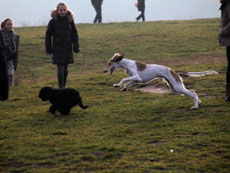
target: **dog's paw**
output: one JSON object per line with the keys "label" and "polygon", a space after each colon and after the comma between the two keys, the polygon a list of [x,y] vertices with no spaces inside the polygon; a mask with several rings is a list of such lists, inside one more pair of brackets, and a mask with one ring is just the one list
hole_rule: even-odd
{"label": "dog's paw", "polygon": [[115,88],[119,88],[119,85],[118,84],[114,84],[113,87]]}
{"label": "dog's paw", "polygon": [[50,112],[51,114],[55,114],[56,110],[51,106],[49,110],[47,111]]}
{"label": "dog's paw", "polygon": [[200,109],[199,108],[199,106],[195,106],[197,105],[193,106],[189,109],[194,110]]}
{"label": "dog's paw", "polygon": [[55,111],[51,110],[46,111],[48,112],[55,115]]}
{"label": "dog's paw", "polygon": [[90,107],[86,105],[86,106],[83,107],[83,109],[88,109]]}
{"label": "dog's paw", "polygon": [[124,92],[127,91],[129,90],[127,88],[124,88],[120,90]]}

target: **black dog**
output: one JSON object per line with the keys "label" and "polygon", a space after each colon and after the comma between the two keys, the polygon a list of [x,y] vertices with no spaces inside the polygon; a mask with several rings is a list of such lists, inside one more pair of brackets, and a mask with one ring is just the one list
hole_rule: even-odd
{"label": "black dog", "polygon": [[72,88],[56,89],[55,89],[51,87],[42,87],[39,93],[39,98],[41,98],[43,102],[49,100],[52,105],[50,106],[49,111],[53,114],[55,114],[56,109],[57,110],[64,115],[68,115],[70,112],[71,108],[77,105],[78,105],[83,109],[89,108],[87,107],[89,106],[84,106],[82,103],[81,97],[78,91]]}

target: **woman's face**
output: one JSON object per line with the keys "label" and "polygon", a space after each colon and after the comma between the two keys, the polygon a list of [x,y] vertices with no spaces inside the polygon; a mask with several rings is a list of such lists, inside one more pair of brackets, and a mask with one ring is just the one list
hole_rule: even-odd
{"label": "woman's face", "polygon": [[59,5],[57,9],[58,14],[62,17],[65,17],[67,13],[67,8],[63,5]]}
{"label": "woman's face", "polygon": [[13,24],[12,20],[7,20],[4,27],[5,30],[10,31],[13,29]]}

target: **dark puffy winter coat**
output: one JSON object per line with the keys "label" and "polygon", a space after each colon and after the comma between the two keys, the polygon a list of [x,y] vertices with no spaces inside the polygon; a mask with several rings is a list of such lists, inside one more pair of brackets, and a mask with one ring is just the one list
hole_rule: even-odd
{"label": "dark puffy winter coat", "polygon": [[230,46],[230,2],[225,0],[222,4],[220,8],[221,12],[221,26],[219,34],[219,45],[222,46]]}
{"label": "dark puffy winter coat", "polygon": [[45,41],[46,51],[49,54],[53,54],[52,59],[52,63],[55,64],[65,65],[66,64],[70,64],[74,63],[73,50],[75,53],[79,52],[78,32],[75,26],[73,18],[73,14],[68,9],[67,16],[65,17],[61,17],[58,15],[56,10],[53,10],[51,14],[52,19],[50,21],[47,28]]}
{"label": "dark puffy winter coat", "polygon": [[137,6],[138,10],[139,11],[144,11],[145,9],[145,0],[138,0],[138,8]]}
{"label": "dark puffy winter coat", "polygon": [[9,91],[8,80],[7,68],[6,63],[6,58],[4,53],[3,52],[3,45],[1,37],[1,34],[0,36],[0,100],[7,100],[8,98]]}
{"label": "dark puffy winter coat", "polygon": [[91,0],[92,5],[95,6],[102,5],[103,0]]}

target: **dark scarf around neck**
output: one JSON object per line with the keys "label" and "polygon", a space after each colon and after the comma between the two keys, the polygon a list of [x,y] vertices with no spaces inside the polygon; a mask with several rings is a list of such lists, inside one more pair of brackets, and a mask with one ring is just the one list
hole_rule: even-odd
{"label": "dark scarf around neck", "polygon": [[16,39],[14,31],[7,32],[7,31],[3,29],[4,30],[1,30],[2,39],[4,47],[8,49],[11,53],[16,53],[17,48],[16,47]]}

